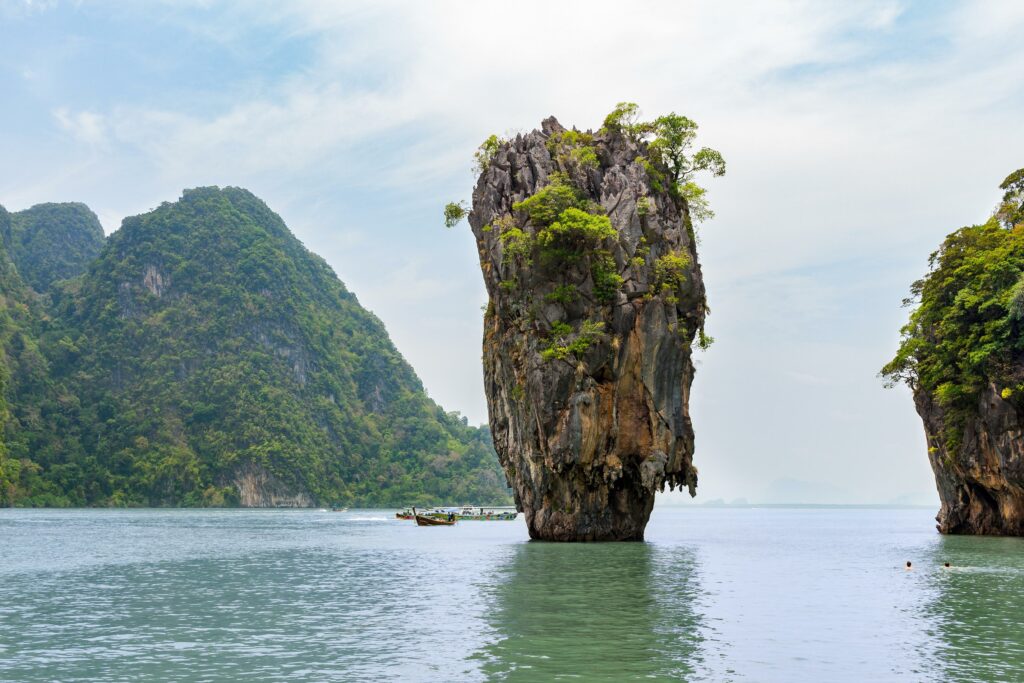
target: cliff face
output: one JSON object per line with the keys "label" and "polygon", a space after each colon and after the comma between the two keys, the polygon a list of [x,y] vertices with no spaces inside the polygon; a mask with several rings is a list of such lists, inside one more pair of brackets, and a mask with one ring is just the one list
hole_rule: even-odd
{"label": "cliff face", "polygon": [[690,347],[705,318],[705,295],[686,203],[669,195],[648,157],[646,145],[615,131],[588,135],[566,130],[554,118],[543,121],[542,128],[501,145],[477,181],[469,221],[479,248],[481,266],[490,301],[485,319],[483,350],[485,386],[496,450],[533,539],[564,540],[641,540],[658,490],[686,486],[693,495],[698,477],[692,463],[694,435],[687,407],[694,372]]}
{"label": "cliff face", "polygon": [[929,444],[929,457],[935,476],[941,504],[937,519],[939,532],[953,534],[1024,535],[1024,416],[1014,403],[1003,399],[995,386],[990,384],[978,399],[976,410],[963,428],[963,438],[958,448],[950,449],[939,436],[946,432],[948,419],[945,411],[928,391],[915,391],[915,405],[923,420]]}
{"label": "cliff face", "polygon": [[996,210],[985,223],[963,227],[949,234],[929,259],[930,271],[911,286],[911,301],[919,304],[902,330],[902,340],[896,356],[881,371],[891,384],[906,383],[913,391],[916,408],[924,423],[929,455],[941,501],[937,527],[942,533],[965,534],[1024,535],[1024,311],[1024,169],[1018,169],[999,186],[1005,193]]}

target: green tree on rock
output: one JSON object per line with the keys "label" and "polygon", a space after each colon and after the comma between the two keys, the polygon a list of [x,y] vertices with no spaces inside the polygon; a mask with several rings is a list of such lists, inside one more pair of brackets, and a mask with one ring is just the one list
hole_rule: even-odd
{"label": "green tree on rock", "polygon": [[996,212],[996,217],[1005,227],[1010,228],[1024,222],[1024,167],[1013,172],[1001,183],[1000,188],[1005,191],[1000,204]]}
{"label": "green tree on rock", "polygon": [[956,450],[962,440],[964,423],[975,411],[980,393],[994,383],[1004,398],[1019,402],[1024,395],[1024,385],[1014,369],[1024,348],[1024,222],[1020,213],[1024,173],[1016,170],[1000,187],[1006,192],[994,215],[983,224],[964,227],[948,235],[938,250],[929,257],[929,274],[912,284],[907,304],[918,304],[901,332],[902,339],[896,356],[880,370],[888,385],[903,383],[935,400],[947,414],[945,442],[948,451]]}

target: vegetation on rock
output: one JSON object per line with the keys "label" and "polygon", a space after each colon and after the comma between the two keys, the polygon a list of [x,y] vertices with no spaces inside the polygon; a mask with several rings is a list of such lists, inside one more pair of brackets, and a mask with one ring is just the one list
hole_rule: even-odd
{"label": "vegetation on rock", "polygon": [[891,385],[902,381],[916,391],[928,393],[945,411],[945,433],[940,435],[948,451],[955,451],[961,443],[966,422],[975,412],[980,394],[992,382],[1004,393],[1006,398],[1024,407],[1024,379],[1019,360],[1024,348],[1024,176],[1023,168],[1010,175],[1001,186],[1006,192],[994,215],[983,224],[964,227],[948,235],[941,247],[929,257],[929,273],[911,286],[912,296],[904,302],[916,306],[902,332],[902,341],[896,355],[881,371]]}
{"label": "vegetation on rock", "polygon": [[889,385],[904,382],[912,389],[917,411],[924,424],[930,460],[941,504],[936,526],[944,533],[1024,535],[1024,444],[1019,437],[1024,429],[1024,168],[1011,174],[1000,186],[1005,195],[989,221],[965,227],[951,233],[929,259],[929,274],[913,284],[906,305],[917,304],[903,330],[898,354],[881,370]]}
{"label": "vegetation on rock", "polygon": [[[655,490],[681,485],[695,491],[697,473],[692,466],[693,434],[685,401],[694,370],[690,357],[693,344],[705,349],[712,341],[703,331],[706,305],[691,217],[710,215],[701,193],[691,202],[685,189],[697,171],[724,173],[722,157],[708,148],[692,153],[696,127],[690,120],[673,114],[644,124],[635,105],[618,106],[598,132],[566,129],[551,117],[539,129],[501,143],[478,178],[468,219],[476,239],[489,299],[484,322],[484,365],[491,426],[501,461],[534,537],[564,540],[641,538]],[[446,210],[446,225],[465,214]]]}
{"label": "vegetation on rock", "polygon": [[490,163],[503,141],[496,135],[492,134],[483,142],[474,154],[474,164],[473,168],[474,172],[481,173],[487,169]]}
{"label": "vegetation on rock", "polygon": [[444,221],[447,228],[452,228],[466,216],[468,211],[463,202],[450,202],[445,206],[444,213]]}
{"label": "vegetation on rock", "polygon": [[724,159],[718,151],[705,147],[691,154],[699,126],[687,117],[672,113],[661,116],[649,122],[641,121],[639,107],[634,103],[619,103],[604,121],[604,129],[627,135],[637,141],[648,141],[648,156],[640,156],[637,160],[647,171],[654,187],[660,191],[667,179],[667,189],[674,196],[683,198],[687,201],[692,219],[700,223],[714,217],[705,196],[706,190],[693,180],[697,172],[706,171],[717,177],[724,175],[726,168]]}

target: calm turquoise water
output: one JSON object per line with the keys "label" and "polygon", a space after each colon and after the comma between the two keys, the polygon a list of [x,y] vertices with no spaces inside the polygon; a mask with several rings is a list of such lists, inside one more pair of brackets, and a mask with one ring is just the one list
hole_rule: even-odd
{"label": "calm turquoise water", "polygon": [[[422,528],[390,519],[390,511],[0,511],[0,680],[140,680],[541,681],[558,680],[931,681],[1024,680],[1024,540],[938,536],[933,530],[932,510],[656,508],[644,544],[557,545],[528,542],[524,523],[463,523],[451,528]],[[901,569],[908,558],[916,570]]]}

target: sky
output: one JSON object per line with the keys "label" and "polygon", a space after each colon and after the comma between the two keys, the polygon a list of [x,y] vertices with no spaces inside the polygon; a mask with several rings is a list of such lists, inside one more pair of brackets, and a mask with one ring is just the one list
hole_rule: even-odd
{"label": "sky", "polygon": [[443,204],[472,195],[472,152],[487,135],[530,131],[551,114],[568,126],[595,129],[618,101],[634,101],[651,117],[674,110],[700,123],[699,144],[717,148],[728,162],[727,176],[706,181],[715,218],[700,227],[700,253],[711,310],[707,331],[718,340],[708,352],[699,352],[691,402],[701,501],[936,504],[921,424],[907,389],[885,389],[876,373],[896,350],[909,284],[926,272],[928,256],[951,230],[986,219],[999,198],[998,183],[1024,160],[1024,2],[508,2],[270,1],[115,2],[0,0],[0,204],[14,211],[45,201],[85,201],[112,233],[123,219],[179,197],[183,188],[207,185],[247,187],[267,202],[311,250],[323,256],[364,305],[379,316],[436,401],[480,424],[487,421],[479,358],[484,291],[472,235],[465,224],[448,231],[442,225]]}

